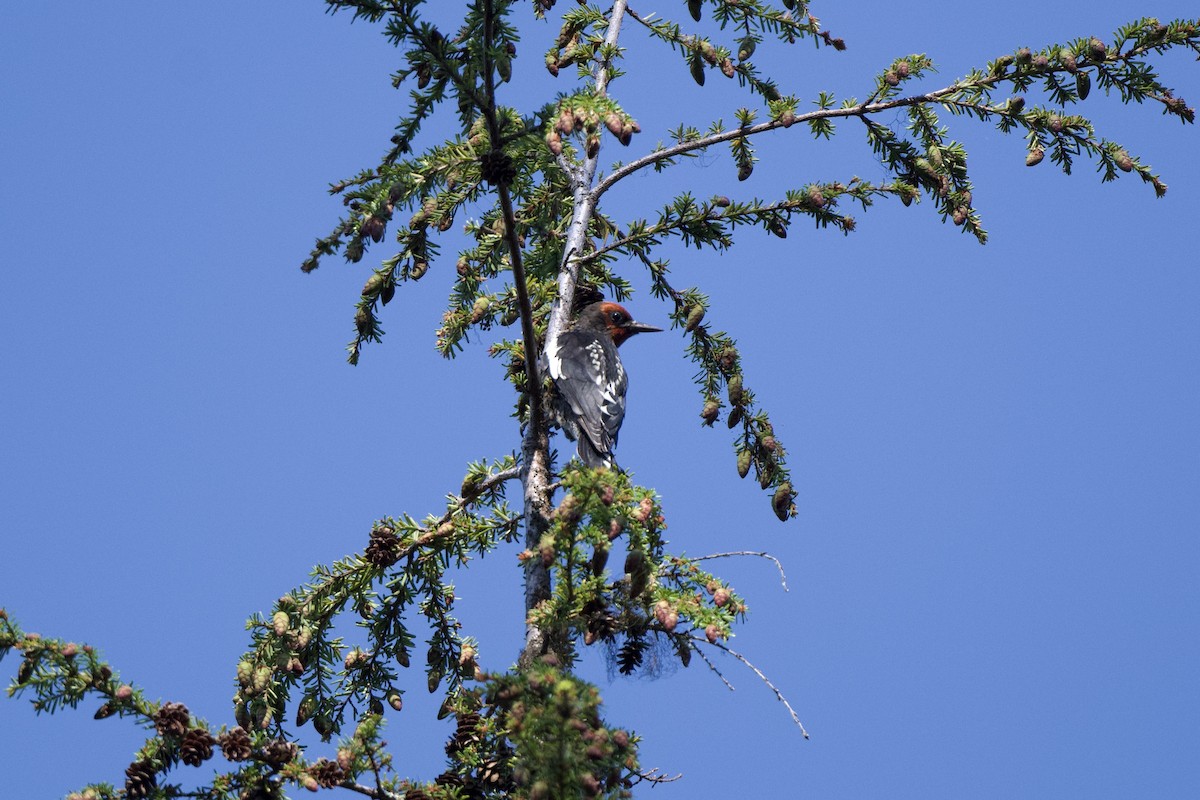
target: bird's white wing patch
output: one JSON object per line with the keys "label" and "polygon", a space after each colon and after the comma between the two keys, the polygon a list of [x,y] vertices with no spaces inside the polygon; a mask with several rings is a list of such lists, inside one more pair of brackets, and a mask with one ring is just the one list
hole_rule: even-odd
{"label": "bird's white wing patch", "polygon": [[561,355],[561,346],[560,339],[556,338],[545,350],[547,365],[551,378],[557,381],[562,379],[563,373]]}

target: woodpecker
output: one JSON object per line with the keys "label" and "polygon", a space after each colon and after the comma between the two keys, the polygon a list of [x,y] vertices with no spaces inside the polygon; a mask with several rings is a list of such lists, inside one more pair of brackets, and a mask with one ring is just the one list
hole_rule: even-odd
{"label": "woodpecker", "polygon": [[613,452],[625,413],[628,378],[618,353],[618,347],[631,336],[643,332],[661,332],[661,328],[634,321],[627,310],[617,303],[602,301],[590,304],[582,310],[571,329],[561,334],[546,347],[545,365],[556,389],[555,408],[559,423],[569,439],[578,443],[578,456],[586,467],[613,467]]}

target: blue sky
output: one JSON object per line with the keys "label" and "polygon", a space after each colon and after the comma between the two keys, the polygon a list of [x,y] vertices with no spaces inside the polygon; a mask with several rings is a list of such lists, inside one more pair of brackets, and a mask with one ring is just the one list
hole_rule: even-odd
{"label": "blue sky", "polygon": [[[1082,110],[1160,172],[1171,190],[1163,201],[1133,179],[1102,186],[1088,163],[1066,178],[1048,163],[1027,170],[1021,142],[957,119],[951,134],[967,142],[989,244],[982,248],[923,205],[874,207],[850,237],[797,225],[786,240],[751,231],[731,253],[670,250],[674,280],[712,293],[711,323],[739,339],[748,383],[771,414],[795,474],[800,517],[782,526],[754,485],[737,480],[726,431],[699,428],[699,403],[678,332],[637,338],[622,350],[632,380],[619,460],[662,494],[674,547],[690,554],[768,549],[787,566],[789,593],[765,560],[730,561],[719,568],[749,600],[752,616],[734,643],[789,695],[813,737],[804,742],[770,692],[737,663],[722,664],[733,694],[699,664],[657,680],[608,681],[595,655],[585,668],[605,695],[608,718],[644,734],[643,764],[686,776],[655,797],[1194,797],[1200,794],[1199,664],[1200,288],[1195,252],[1200,186],[1196,128],[1093,95]],[[431,511],[460,483],[466,461],[510,452],[519,445],[500,368],[475,347],[451,363],[436,356],[433,337],[451,281],[448,263],[398,293],[382,320],[389,335],[353,369],[343,362],[356,298],[370,266],[329,262],[309,276],[297,266],[341,209],[324,188],[377,159],[402,106],[387,80],[396,55],[376,31],[313,3],[24,4],[5,10],[0,38],[0,235],[7,244],[0,276],[0,530],[7,555],[0,601],[27,629],[98,645],[126,678],[217,723],[227,722],[244,619],[305,578],[309,567],[363,549],[373,518]],[[822,88],[859,97],[895,56],[926,51],[941,68],[928,89],[1011,49],[1110,32],[1139,13],[1168,18],[1195,12],[1186,3],[963,7],[869,3],[813,9],[851,47],[840,54],[801,47],[774,60],[786,86],[809,98]],[[37,719],[24,701],[0,703],[7,795],[35,800],[61,796],[91,780],[117,781],[143,737],[119,720],[92,721],[92,708]],[[646,212],[679,190],[774,197],[790,182],[884,177],[856,129],[847,123],[829,145],[794,129],[763,143],[763,165],[742,185],[723,153],[630,183],[605,201],[619,220]],[[703,93],[629,29],[630,69],[649,66],[662,87],[630,75],[612,89],[645,129],[631,154],[680,121],[730,120],[739,102],[714,75]],[[480,563],[457,581],[463,618],[490,669],[508,665],[517,651],[523,614],[515,550]],[[430,779],[441,769],[442,724],[416,675],[403,713],[388,721],[401,768]],[[524,107],[561,88],[538,65],[550,31],[530,25],[515,74]],[[1200,72],[1182,52],[1164,60],[1163,74],[1194,105]],[[667,317],[633,265],[635,316],[653,324]]]}

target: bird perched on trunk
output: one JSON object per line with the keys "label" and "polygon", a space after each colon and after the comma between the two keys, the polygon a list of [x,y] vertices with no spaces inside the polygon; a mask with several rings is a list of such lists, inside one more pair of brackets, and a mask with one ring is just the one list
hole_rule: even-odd
{"label": "bird perched on trunk", "polygon": [[579,314],[572,328],[547,345],[545,356],[545,366],[556,388],[555,409],[559,423],[569,439],[578,443],[578,456],[586,467],[613,467],[613,452],[625,413],[628,379],[617,349],[629,337],[642,332],[658,332],[663,329],[634,321],[628,311],[617,303],[602,301],[587,305]]}

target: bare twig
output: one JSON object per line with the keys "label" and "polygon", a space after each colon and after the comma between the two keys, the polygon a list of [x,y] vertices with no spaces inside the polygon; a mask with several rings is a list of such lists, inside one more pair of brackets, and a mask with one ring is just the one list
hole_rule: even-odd
{"label": "bare twig", "polygon": [[720,679],[730,691],[735,691],[735,687],[727,680],[723,674],[709,658],[705,655],[703,651],[694,645],[691,645],[692,649]]}
{"label": "bare twig", "polygon": [[789,590],[785,572],[782,564],[779,559],[766,552],[756,551],[731,551],[733,552],[718,553],[692,558],[691,561],[701,561],[719,558],[739,556],[752,556],[761,557],[773,561],[777,567],[781,578],[781,584],[785,592]]}
{"label": "bare twig", "polygon": [[797,713],[783,694],[763,672],[756,667],[744,656],[731,648],[718,642],[710,643],[704,638],[693,635],[688,638],[700,643],[710,644],[730,654],[740,661],[755,673],[773,692],[779,701],[783,703],[788,710],[794,722],[799,728],[805,739],[810,738]]}
{"label": "bare twig", "polygon": [[673,776],[659,775],[654,774],[660,772],[660,768],[655,767],[646,772],[634,771],[633,776],[637,778],[631,782],[635,785],[641,782],[649,782],[653,784],[657,784],[673,782],[682,779],[684,774],[680,773]]}

